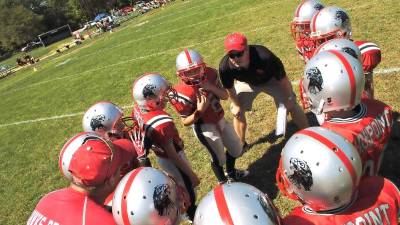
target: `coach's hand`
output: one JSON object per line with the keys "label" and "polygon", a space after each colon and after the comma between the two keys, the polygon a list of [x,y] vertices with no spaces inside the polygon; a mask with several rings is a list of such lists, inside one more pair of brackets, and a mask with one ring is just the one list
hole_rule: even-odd
{"label": "coach's hand", "polygon": [[231,112],[235,118],[241,119],[242,115],[242,110],[240,106],[235,104],[231,104]]}
{"label": "coach's hand", "polygon": [[200,180],[198,176],[194,173],[192,173],[190,177],[190,178],[193,188],[198,186],[200,184]]}

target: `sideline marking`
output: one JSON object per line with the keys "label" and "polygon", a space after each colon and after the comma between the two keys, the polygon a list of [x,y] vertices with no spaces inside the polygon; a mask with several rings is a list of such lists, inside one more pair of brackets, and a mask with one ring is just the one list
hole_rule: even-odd
{"label": "sideline marking", "polygon": [[[34,123],[43,121],[59,119],[68,117],[72,117],[85,114],[83,113],[85,112],[80,112],[76,113],[73,113],[56,116],[41,118],[29,120],[22,121],[4,124],[0,124],[0,128],[15,125],[19,125],[29,123]],[[398,72],[400,71],[400,67],[392,67],[394,68],[380,69],[374,71],[374,74],[379,75],[384,74],[388,74]],[[299,80],[294,80],[296,81],[291,81],[292,85],[297,85],[299,84]],[[131,105],[126,105],[121,107],[124,109],[128,108],[133,107],[132,103]]]}
{"label": "sideline marking", "polygon": [[[0,128],[15,125],[19,125],[23,124],[40,122],[50,120],[62,119],[63,118],[79,116],[84,114],[86,112],[76,112],[78,113],[73,113],[61,115],[48,117],[41,118],[28,120],[16,122],[5,124],[0,124]],[[121,107],[122,109],[131,108],[133,107],[133,104],[129,105],[126,105]]]}
{"label": "sideline marking", "polygon": [[[4,124],[0,124],[0,128],[15,125],[19,125],[29,123],[34,123],[43,121],[59,119],[68,117],[72,117],[85,114],[83,113],[85,112],[80,112],[76,113],[73,113],[61,115],[35,119],[22,121]],[[392,67],[394,68],[379,69],[373,72],[377,75],[388,74],[398,72],[400,71],[400,67]],[[295,81],[291,81],[292,85],[297,85],[299,84],[299,80],[293,80]],[[134,106],[131,104],[132,105],[128,105],[122,106],[122,109],[130,108]]]}

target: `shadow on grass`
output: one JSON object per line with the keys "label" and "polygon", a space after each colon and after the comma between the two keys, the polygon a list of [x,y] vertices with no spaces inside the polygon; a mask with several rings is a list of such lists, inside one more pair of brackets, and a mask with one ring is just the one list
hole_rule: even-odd
{"label": "shadow on grass", "polygon": [[395,183],[397,187],[400,187],[400,166],[399,162],[400,158],[400,131],[399,129],[400,125],[398,119],[399,121],[400,116],[399,112],[393,112],[393,120],[395,124],[394,124],[392,132],[392,137],[389,142],[384,154],[380,169],[379,174],[380,175],[389,179]]}
{"label": "shadow on grass", "polygon": [[[278,165],[282,148],[285,146],[286,142],[298,129],[296,125],[292,121],[287,124],[286,138],[280,140],[280,142],[276,143],[279,138],[275,134],[275,130],[273,130],[269,133],[250,144],[250,147],[267,142],[272,144],[265,152],[263,156],[250,165],[249,165],[248,169],[250,172],[250,176],[242,180],[256,187],[262,191],[268,194],[270,198],[275,199],[279,190],[276,185],[275,175],[277,170]],[[305,114],[308,119],[313,126],[318,125],[314,115],[310,112]]]}

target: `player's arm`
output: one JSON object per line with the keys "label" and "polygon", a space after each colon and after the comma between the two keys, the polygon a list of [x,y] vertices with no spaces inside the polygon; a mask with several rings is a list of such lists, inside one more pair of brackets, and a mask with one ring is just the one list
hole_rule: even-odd
{"label": "player's arm", "polygon": [[197,96],[197,107],[194,112],[190,115],[186,117],[182,117],[181,120],[182,122],[185,126],[189,126],[193,124],[198,121],[206,110],[209,105],[209,102],[206,96],[202,94],[201,94]]}
{"label": "player's arm", "polygon": [[196,174],[194,172],[191,168],[178,154],[173,143],[173,141],[174,140],[170,139],[164,144],[163,148],[169,159],[182,171],[187,175],[188,175],[192,183],[193,187],[195,187],[199,185],[200,181]]}
{"label": "player's arm", "polygon": [[211,92],[219,98],[219,99],[226,100],[229,98],[229,95],[226,89],[222,87],[218,79],[216,82],[216,84],[214,84],[208,81],[209,82],[203,82],[205,83],[201,84],[201,88],[203,89]]}

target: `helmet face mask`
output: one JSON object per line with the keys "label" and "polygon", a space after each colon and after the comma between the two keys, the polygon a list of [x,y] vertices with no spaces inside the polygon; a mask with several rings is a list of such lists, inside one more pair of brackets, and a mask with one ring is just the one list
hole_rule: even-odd
{"label": "helmet face mask", "polygon": [[310,38],[311,31],[310,28],[310,22],[297,22],[293,21],[292,23],[291,21],[291,31],[293,39],[296,41]]}
{"label": "helmet face mask", "polygon": [[178,71],[177,72],[178,75],[183,82],[188,85],[193,86],[197,86],[201,84],[206,81],[205,72],[205,64],[203,64],[197,66],[182,70]]}
{"label": "helmet face mask", "polygon": [[309,39],[311,34],[310,23],[311,20],[313,15],[315,14],[320,10],[324,8],[324,5],[320,2],[316,0],[303,0],[297,7],[295,13],[293,21],[291,23],[291,30],[292,36],[296,42],[297,41],[307,39]]}
{"label": "helmet face mask", "polygon": [[206,81],[205,70],[206,72],[206,65],[203,60],[202,56],[198,52],[188,49],[186,49],[177,56],[176,61],[176,66],[177,74],[182,81],[186,84],[192,86],[197,86],[201,84]]}

